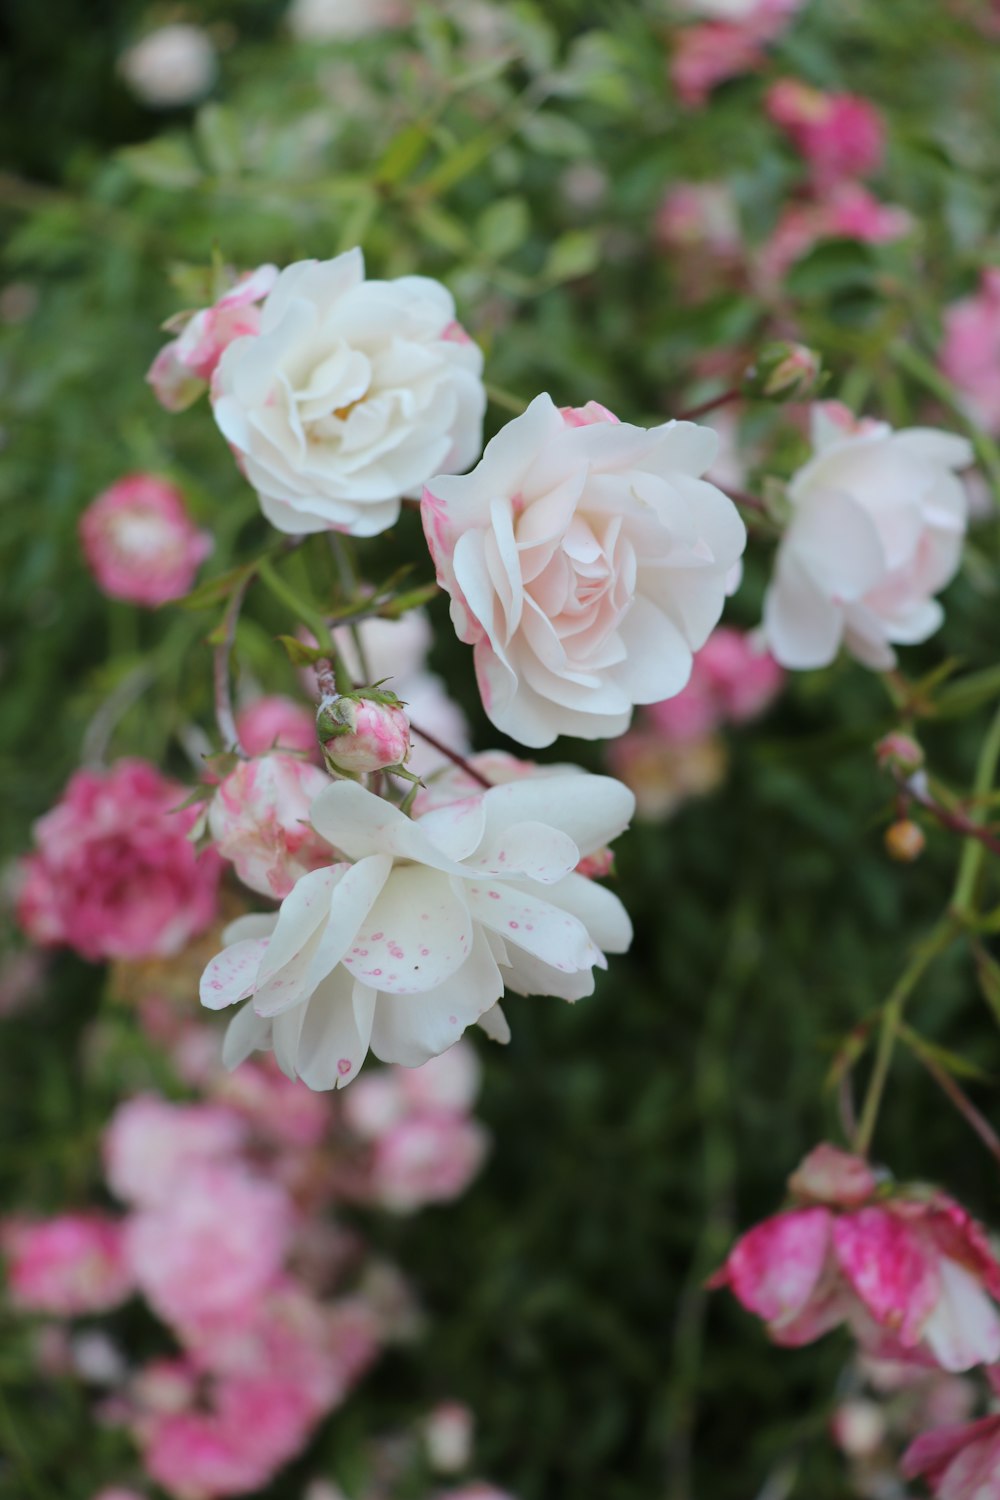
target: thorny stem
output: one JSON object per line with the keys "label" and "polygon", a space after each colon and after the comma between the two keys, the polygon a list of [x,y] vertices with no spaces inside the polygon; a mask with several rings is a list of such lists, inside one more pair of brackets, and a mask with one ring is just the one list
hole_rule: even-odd
{"label": "thorny stem", "polygon": [[453,750],[432,734],[415,723],[410,719],[410,728],[436,750],[445,756],[474,780],[485,788],[492,788],[493,784],[464,757],[459,753]]}
{"label": "thorny stem", "polygon": [[911,960],[891,992],[884,1006],[876,1056],[864,1101],[860,1121],[853,1143],[855,1153],[865,1157],[870,1150],[883,1093],[890,1068],[898,1031],[908,998],[932,963],[951,943],[956,935],[957,923],[952,915],[943,916],[925,940],[917,947]]}
{"label": "thorny stem", "polygon": [[242,757],[245,753],[240,741],[233,710],[230,671],[230,664],[241,607],[253,574],[241,581],[233,591],[227,604],[223,619],[223,640],[215,647],[213,664],[215,716],[224,749],[230,749]]}
{"label": "thorny stem", "polygon": [[739,386],[728,389],[719,395],[704,401],[677,414],[674,420],[683,421],[688,421],[707,414],[742,398],[745,393]]}

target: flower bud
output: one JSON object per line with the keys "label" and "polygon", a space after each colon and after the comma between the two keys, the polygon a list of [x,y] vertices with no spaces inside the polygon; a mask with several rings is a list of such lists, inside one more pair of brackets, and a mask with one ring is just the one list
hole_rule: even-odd
{"label": "flower bud", "polygon": [[888,734],[878,741],[875,747],[876,760],[880,769],[897,772],[906,777],[911,776],[923,766],[925,756],[922,748],[913,736],[897,731]]}
{"label": "flower bud", "polygon": [[921,856],[926,843],[926,838],[920,827],[911,819],[902,819],[895,822],[886,830],[885,839],[886,850],[892,859],[899,862],[913,862]]}
{"label": "flower bud", "polygon": [[782,341],[766,345],[760,352],[754,364],[745,371],[742,382],[745,393],[750,396],[781,401],[804,400],[816,394],[822,382],[822,366],[820,356],[814,351],[800,344]]}
{"label": "flower bud", "polygon": [[391,693],[376,693],[371,696],[340,695],[322,700],[317,717],[317,730],[328,766],[332,772],[351,777],[403,765],[410,755],[410,726],[399,700]]}

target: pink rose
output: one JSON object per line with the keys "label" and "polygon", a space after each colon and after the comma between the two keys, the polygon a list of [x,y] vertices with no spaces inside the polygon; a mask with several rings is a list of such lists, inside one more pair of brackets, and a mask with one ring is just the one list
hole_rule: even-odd
{"label": "pink rose", "polygon": [[690,674],[693,652],[703,645],[723,609],[728,575],[745,547],[746,531],[733,503],[702,477],[718,446],[713,432],[676,421],[650,430],[605,420],[572,427],[545,394],[496,436],[471,474],[432,479],[423,491],[422,519],[440,583],[452,597],[451,614],[458,637],[474,647],[478,683],[486,712],[500,730],[532,748],[550,745],[560,733],[592,739],[620,735],[629,725],[633,704],[659,701],[680,691]]}
{"label": "pink rose", "polygon": [[180,335],[165,346],[156,357],[146,377],[161,405],[168,411],[177,412],[186,408],[207,388],[224,351],[234,339],[258,333],[260,328],[260,304],[269,293],[278,277],[278,267],[264,265],[251,272],[245,273],[210,307],[181,315],[171,320],[171,329],[181,328]]}
{"label": "pink rose", "polygon": [[197,569],[215,545],[209,533],[198,530],[188,514],[180,490],[151,474],[137,473],[123,477],[94,499],[79,518],[79,536],[87,564],[105,595],[152,608],[185,596],[191,589]]}
{"label": "pink rose", "polygon": [[242,1120],[231,1110],[208,1104],[176,1104],[146,1093],[125,1101],[118,1107],[105,1130],[102,1144],[106,1178],[110,1190],[121,1200],[136,1205],[156,1204],[184,1190],[184,1184],[192,1169],[234,1158],[245,1144],[246,1129]]}
{"label": "pink rose", "polygon": [[995,1414],[971,1423],[943,1427],[923,1434],[907,1450],[902,1459],[902,1474],[909,1479],[922,1477],[937,1500],[1000,1500],[1000,1414]]}
{"label": "pink rose", "polygon": [[269,1054],[257,1060],[246,1061],[232,1071],[223,1073],[214,1082],[213,1093],[228,1109],[234,1111],[266,1142],[273,1145],[306,1148],[317,1146],[328,1132],[331,1119],[329,1096],[304,1089],[283,1074],[273,1056]]}
{"label": "pink rose", "polygon": [[751,720],[763,713],[779,692],[784,681],[784,673],[768,653],[757,648],[746,633],[727,627],[717,627],[695,659],[691,677],[682,692],[673,698],[648,707],[648,721],[671,742],[694,743],[727,723],[737,724]]}
{"label": "pink rose", "polygon": [[710,1285],[728,1285],[742,1305],[762,1318],[774,1343],[793,1346],[809,1343],[846,1321],[865,1350],[880,1357],[935,1364],[951,1372],[1000,1359],[1000,1268],[989,1249],[983,1229],[955,1202],[940,1192],[923,1198],[881,1194],[865,1162],[821,1145],[789,1180],[799,1205],[764,1221],[741,1238]]}
{"label": "pink rose", "polygon": [[880,167],[884,151],[884,127],[878,110],[865,98],[849,94],[827,94],[793,79],[783,79],[772,85],[767,94],[767,110],[771,119],[785,130],[796,148],[809,164],[818,191],[822,192],[846,178],[869,175]]}
{"label": "pink rose", "polygon": [[766,46],[780,35],[804,0],[689,0],[685,7],[690,13],[706,18],[702,24],[685,27],[678,31],[670,67],[670,76],[682,103],[692,108],[703,105],[714,88],[731,77],[759,70],[766,58]]}
{"label": "pink rose", "polygon": [[251,889],[279,900],[287,896],[302,875],[331,863],[333,855],[329,844],[316,833],[308,820],[312,799],[329,784],[329,777],[319,768],[291,754],[273,752],[254,759],[239,762],[219,786],[209,806],[208,826],[218,852],[233,864],[239,879]]}
{"label": "pink rose", "polygon": [[236,717],[237,732],[243,749],[251,756],[260,756],[276,748],[299,752],[316,758],[318,754],[314,711],[309,707],[283,695],[267,695],[254,700],[239,711]]}
{"label": "pink rose", "polygon": [[291,1230],[291,1207],[285,1192],[274,1183],[250,1176],[238,1166],[209,1165],[189,1171],[165,1200],[145,1206],[130,1219],[127,1229],[127,1252],[135,1277],[151,1306],[173,1328],[188,1329],[214,1317],[252,1314],[258,1296],[273,1283],[284,1261]]}
{"label": "pink rose", "polygon": [[983,270],[979,292],[950,305],[944,312],[945,338],[941,353],[941,370],[964,396],[971,415],[992,433],[1000,432],[1000,266]]}
{"label": "pink rose", "polygon": [[331,770],[339,774],[353,777],[401,765],[410,757],[410,728],[408,719],[401,706],[362,697],[342,696],[322,701],[317,722],[326,760]]}
{"label": "pink rose", "polygon": [[462,1193],[479,1170],[487,1150],[487,1134],[477,1123],[460,1116],[442,1113],[421,1115],[402,1121],[380,1137],[375,1146],[370,1175],[370,1188],[373,1199],[383,1207],[395,1213],[411,1213],[428,1203],[450,1201]]}
{"label": "pink rose", "polygon": [[43,1222],[8,1220],[2,1227],[0,1242],[8,1261],[7,1282],[11,1303],[23,1309],[68,1317],[108,1311],[124,1303],[133,1292],[133,1277],[124,1255],[122,1223],[97,1213],[65,1214]]}
{"label": "pink rose", "polygon": [[17,917],[29,937],[42,944],[66,944],[86,959],[138,959],[176,954],[214,920],[221,861],[212,850],[199,855],[187,835],[199,816],[196,807],[180,809],[187,792],[141,759],[125,759],[102,771],[80,770],[70,780],[58,804],[34,824],[36,851],[22,861]]}

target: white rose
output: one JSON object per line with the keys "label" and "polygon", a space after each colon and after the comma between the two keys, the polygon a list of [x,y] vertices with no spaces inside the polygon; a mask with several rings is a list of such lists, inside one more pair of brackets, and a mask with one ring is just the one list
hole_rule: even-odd
{"label": "white rose", "polygon": [[505,988],[575,1000],[593,992],[593,967],[606,967],[605,952],[623,952],[632,940],[629,919],[616,895],[575,871],[581,859],[606,845],[626,827],[635,802],[627,788],[609,778],[575,772],[502,785],[413,819],[353,782],[332,783],[312,804],[312,825],[350,860],[303,876],[275,916],[244,916],[227,930],[228,947],[209,964],[200,982],[202,1003],[215,1010],[249,999],[229,1027],[223,1056],[233,1067],[256,1048],[272,1045],[278,1065],[316,1090],[347,1084],[357,1075],[369,1047],[383,1061],[415,1066],[446,1050],[477,1020],[499,1041],[510,1035],[497,1004]]}
{"label": "white rose", "polygon": [[788,492],[793,514],[782,539],[764,607],[764,629],[771,652],[785,668],[806,669],[829,665],[843,644],[858,661],[875,670],[889,670],[897,659],[892,645],[923,642],[941,626],[944,610],[934,597],[954,576],[960,561],[967,520],[967,495],[955,473],[974,458],[969,442],[952,434],[917,428],[896,432],[884,422],[858,421],[838,403],[819,403],[812,411],[813,458],[791,479]]}
{"label": "white rose", "polygon": [[479,455],[485,398],[481,353],[456,322],[452,295],[435,280],[412,276],[391,281],[365,280],[363,255],[357,248],[326,262],[305,261],[284,269],[262,306],[259,333],[234,340],[224,351],[213,380],[212,396],[215,419],[258,495],[266,518],[281,531],[299,533],[335,529],[359,536],[376,535],[397,521],[402,496],[418,489],[439,467],[451,472],[467,467]]}
{"label": "white rose", "polygon": [[205,96],[214,84],[218,69],[215,49],[209,35],[200,27],[183,22],[161,27],[151,32],[127,50],[119,60],[119,69],[130,89],[143,103],[152,108],[172,108],[196,102]]}
{"label": "white rose", "polygon": [[485,710],[497,728],[528,747],[547,747],[562,733],[590,739],[621,735],[629,725],[633,705],[661,701],[678,693],[689,679],[693,653],[704,643],[721,616],[729,576],[745,548],[746,530],[731,500],[700,477],[714,458],[719,440],[710,429],[676,421],[649,430],[620,423],[594,403],[577,411],[561,411],[543,394],[494,438],[474,471],[462,477],[436,477],[425,488],[421,514],[440,583],[452,596],[451,617],[460,639],[474,645],[477,677]]}
{"label": "white rose", "polygon": [[381,30],[406,24],[408,7],[399,0],[292,0],[287,13],[287,23],[297,40],[321,42],[336,39],[351,39]]}

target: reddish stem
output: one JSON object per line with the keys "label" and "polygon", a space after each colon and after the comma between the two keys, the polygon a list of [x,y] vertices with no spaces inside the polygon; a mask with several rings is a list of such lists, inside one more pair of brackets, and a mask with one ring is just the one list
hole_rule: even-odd
{"label": "reddish stem", "polygon": [[446,745],[435,736],[419,726],[411,719],[409,728],[442,754],[474,780],[485,788],[490,789],[494,785],[487,778],[470,764],[466,758]]}
{"label": "reddish stem", "polygon": [[933,817],[943,827],[959,836],[973,839],[979,842],[991,853],[1000,855],[1000,839],[987,828],[973,821],[961,812],[947,809],[927,793],[922,792],[897,772],[895,779],[902,797],[914,802]]}
{"label": "reddish stem", "polygon": [[702,402],[677,414],[675,420],[682,421],[688,421],[711,412],[742,398],[744,393],[740,387],[733,387],[719,395]]}
{"label": "reddish stem", "polygon": [[1000,1138],[951,1075],[944,1069],[922,1048],[913,1047],[912,1050],[934,1080],[977,1135],[994,1158],[1000,1163]]}

